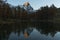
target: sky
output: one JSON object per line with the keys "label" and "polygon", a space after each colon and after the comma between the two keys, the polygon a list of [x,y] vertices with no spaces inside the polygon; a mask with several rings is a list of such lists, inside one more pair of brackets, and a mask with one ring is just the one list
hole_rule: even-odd
{"label": "sky", "polygon": [[49,6],[53,4],[57,7],[60,7],[60,0],[7,0],[8,3],[14,6],[21,5],[22,5],[26,2],[29,2],[30,4],[33,8],[34,10],[35,8],[35,10],[40,8],[40,7],[48,5]]}

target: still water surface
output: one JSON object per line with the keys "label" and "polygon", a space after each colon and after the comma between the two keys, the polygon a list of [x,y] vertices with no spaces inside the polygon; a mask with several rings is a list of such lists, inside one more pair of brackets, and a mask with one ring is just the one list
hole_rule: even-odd
{"label": "still water surface", "polygon": [[35,23],[36,22],[32,23],[25,23],[25,22],[20,24],[18,23],[15,25],[16,24],[12,25],[13,24],[9,25],[6,24],[3,26],[2,27],[6,26],[6,28],[1,28],[0,31],[1,29],[0,34],[0,40],[60,40],[60,27],[59,26],[55,26],[53,23],[49,22],[45,22]]}
{"label": "still water surface", "polygon": [[15,32],[11,32],[9,36],[8,40],[60,40],[60,32],[57,32],[54,36],[53,38],[50,33],[48,35],[42,34],[41,33],[41,32],[36,29],[33,29],[32,31],[27,38],[25,38],[22,32],[18,35],[17,31],[15,34]]}

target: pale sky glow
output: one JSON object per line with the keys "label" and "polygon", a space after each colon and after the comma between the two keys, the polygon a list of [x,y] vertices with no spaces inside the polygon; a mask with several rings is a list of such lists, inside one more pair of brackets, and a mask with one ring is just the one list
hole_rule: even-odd
{"label": "pale sky glow", "polygon": [[39,9],[40,7],[48,5],[49,6],[53,4],[57,7],[60,7],[60,0],[7,0],[8,3],[15,6],[19,5],[23,5],[25,1],[26,2],[29,2],[34,9]]}

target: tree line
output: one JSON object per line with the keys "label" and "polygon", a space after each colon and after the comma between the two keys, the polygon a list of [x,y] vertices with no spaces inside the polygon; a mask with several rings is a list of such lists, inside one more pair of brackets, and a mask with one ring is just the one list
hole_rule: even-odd
{"label": "tree line", "polygon": [[53,3],[50,7],[46,6],[39,8],[41,9],[35,10],[37,11],[30,14],[28,14],[28,12],[19,6],[20,5],[13,7],[11,7],[11,5],[2,1],[1,3],[0,1],[0,18],[3,19],[22,19],[25,20],[25,19],[29,20],[27,19],[31,20],[29,19],[36,20],[42,20],[53,19],[55,16],[57,12],[57,9],[59,9],[55,7]]}

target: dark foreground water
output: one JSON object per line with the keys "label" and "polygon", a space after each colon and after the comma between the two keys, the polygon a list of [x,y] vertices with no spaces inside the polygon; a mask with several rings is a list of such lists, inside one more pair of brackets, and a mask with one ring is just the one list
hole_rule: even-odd
{"label": "dark foreground water", "polygon": [[[0,25],[2,28],[0,30],[0,40],[60,40],[60,27],[55,25],[54,23],[50,22],[37,22],[29,23],[23,22],[21,23],[13,24],[11,24],[7,25],[9,24],[4,24],[4,26],[2,25]],[[24,34],[25,34],[25,35],[24,36]]]}

